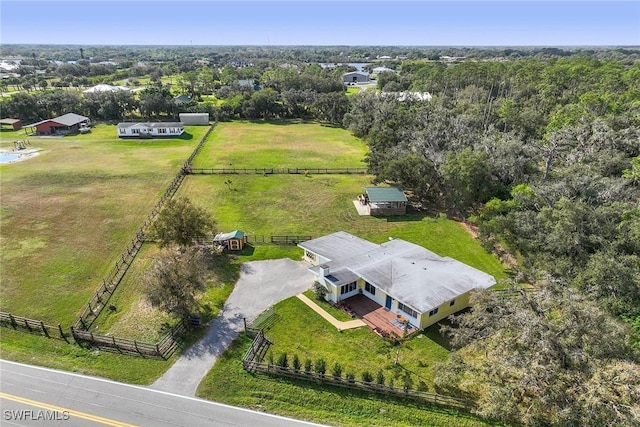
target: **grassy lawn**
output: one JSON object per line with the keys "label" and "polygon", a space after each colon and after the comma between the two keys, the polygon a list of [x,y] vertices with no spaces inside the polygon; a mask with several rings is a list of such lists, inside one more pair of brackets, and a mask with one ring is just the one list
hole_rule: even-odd
{"label": "grassy lawn", "polygon": [[[190,176],[183,184],[180,191],[199,205],[207,207],[216,219],[220,230],[227,231],[240,229],[249,234],[264,235],[310,235],[315,237],[342,230],[377,243],[387,241],[389,237],[400,238],[423,246],[442,256],[450,256],[499,278],[506,277],[503,267],[496,257],[486,252],[459,223],[443,218],[417,214],[394,217],[375,217],[358,215],[352,202],[369,182],[370,177],[355,175],[313,175],[308,177],[297,175],[239,176]],[[292,259],[299,259],[302,253],[300,249]],[[228,180],[232,181],[231,187],[224,183]]]}
{"label": "grassy lawn", "polygon": [[[382,398],[368,393],[325,386],[311,382],[255,376],[244,371],[240,362],[243,353],[250,344],[251,340],[245,336],[241,336],[219,359],[200,385],[196,394],[200,397],[229,404],[331,425],[348,426],[414,426],[471,427],[492,425],[473,416],[455,411],[403,401],[399,399],[387,397]],[[323,327],[314,325],[314,332],[321,331]],[[367,342],[366,345],[369,349],[373,345]]]}
{"label": "grassy lawn", "polygon": [[439,343],[443,341],[437,333],[437,328],[429,329],[436,339],[432,339],[427,335],[421,334],[400,345],[394,345],[375,335],[369,327],[364,327],[339,331],[295,296],[276,304],[274,309],[281,319],[265,334],[274,344],[270,350],[275,361],[281,353],[287,353],[290,361],[295,353],[303,363],[306,358],[313,362],[319,358],[325,359],[328,373],[337,361],[343,368],[343,374],[350,371],[359,379],[363,371],[367,370],[375,376],[377,370],[382,369],[387,380],[393,378],[396,385],[401,386],[402,375],[409,371],[416,387],[420,381],[433,392],[433,376],[431,370],[433,363],[447,359],[449,351]]}
{"label": "grassy lawn", "polygon": [[349,96],[356,94],[360,92],[361,92],[361,88],[352,86],[348,86],[346,90],[346,95]]}
{"label": "grassy lawn", "polygon": [[163,374],[175,360],[177,354],[168,360],[153,359],[137,357],[87,349],[61,341],[14,331],[6,328],[2,328],[2,348],[0,355],[3,359],[84,374],[104,377],[129,383],[146,385],[150,384]]}
{"label": "grassy lawn", "polygon": [[235,168],[319,168],[361,168],[366,167],[363,161],[367,148],[362,142],[343,129],[325,126],[319,124],[294,121],[260,122],[239,121],[239,122],[220,123],[212,133],[211,141],[194,161],[194,167]]}
{"label": "grassy lawn", "polygon": [[354,319],[348,314],[324,299],[318,299],[313,289],[310,289],[302,293],[329,314],[339,321],[350,321]]}
{"label": "grassy lawn", "polygon": [[[155,244],[145,243],[142,249],[132,264],[119,287],[108,303],[116,307],[116,311],[104,310],[93,325],[92,330],[102,334],[106,334],[153,343],[157,341],[165,335],[167,328],[177,323],[179,319],[150,306],[144,294],[143,275],[160,253],[160,249]],[[212,259],[211,270],[207,289],[201,298],[203,322],[206,323],[218,314],[232,290],[239,275],[240,265],[235,255],[223,255]]]}
{"label": "grassy lawn", "polygon": [[29,139],[31,148],[41,150],[39,155],[17,163],[0,165],[1,185],[0,237],[2,274],[0,309],[53,324],[70,325],[132,237],[184,162],[206,131],[207,127],[187,127],[188,135],[181,139],[151,140],[119,140],[113,125],[98,125],[89,134],[66,137],[25,137],[24,132],[1,132],[0,148],[12,149],[14,139]]}

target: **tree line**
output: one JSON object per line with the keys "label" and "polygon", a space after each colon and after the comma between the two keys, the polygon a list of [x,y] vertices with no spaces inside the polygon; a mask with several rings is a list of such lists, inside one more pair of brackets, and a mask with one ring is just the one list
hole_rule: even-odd
{"label": "tree line", "polygon": [[640,65],[585,57],[539,61],[526,59],[510,62],[468,62],[447,66],[426,62],[407,62],[398,74],[388,74],[377,80],[380,90],[429,90],[433,96],[432,102],[404,101],[369,93],[353,96],[343,124],[368,143],[370,150],[366,160],[376,181],[401,185],[432,211],[444,211],[477,225],[483,245],[496,253],[510,252],[519,261],[508,283],[532,283],[540,292],[516,294],[508,299],[489,292],[476,296],[471,312],[453,318],[451,327],[444,328],[455,346],[466,350],[454,353],[449,362],[440,366],[436,381],[444,392],[477,400],[480,414],[503,421],[534,425],[637,425],[640,421],[640,156]]}

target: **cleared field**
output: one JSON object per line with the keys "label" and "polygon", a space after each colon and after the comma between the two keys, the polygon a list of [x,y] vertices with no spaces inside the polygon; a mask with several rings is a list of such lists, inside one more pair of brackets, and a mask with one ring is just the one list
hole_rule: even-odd
{"label": "cleared field", "polygon": [[99,125],[88,134],[69,137],[26,137],[23,131],[1,133],[0,148],[12,149],[14,139],[29,139],[30,148],[40,150],[40,154],[24,161],[0,166],[2,190],[0,197],[1,204],[0,235],[2,274],[0,309],[54,324],[70,325],[132,237],[184,162],[206,131],[207,127],[188,127],[184,138],[160,140],[117,140],[115,126]]}
{"label": "cleared field", "polygon": [[343,129],[320,125],[320,124],[295,121],[257,122],[241,121],[218,124],[210,139],[211,143],[206,146],[194,162],[195,168],[296,168],[361,168],[366,167],[363,161],[367,148],[362,142]]}
{"label": "cleared field", "polygon": [[[387,241],[389,237],[400,238],[423,246],[443,256],[450,256],[499,278],[505,277],[504,268],[496,257],[486,252],[459,223],[444,218],[428,216],[420,213],[395,217],[381,217],[359,216],[352,202],[369,182],[370,177],[350,175],[333,176],[319,175],[305,177],[300,175],[237,176],[190,176],[179,190],[199,205],[207,207],[216,219],[220,230],[227,231],[240,229],[249,234],[266,235],[310,235],[316,237],[342,230],[377,243]],[[297,259],[302,256],[302,250],[298,249]],[[229,185],[224,182],[229,180],[233,181]]]}

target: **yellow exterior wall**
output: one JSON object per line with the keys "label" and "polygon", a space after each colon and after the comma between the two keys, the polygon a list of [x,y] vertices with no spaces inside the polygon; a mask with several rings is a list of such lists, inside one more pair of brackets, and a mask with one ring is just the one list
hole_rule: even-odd
{"label": "yellow exterior wall", "polygon": [[441,320],[447,317],[452,314],[469,307],[470,291],[455,298],[455,302],[453,306],[451,306],[449,301],[442,305],[438,307],[438,313],[430,317],[428,312],[420,315],[420,329],[424,329]]}

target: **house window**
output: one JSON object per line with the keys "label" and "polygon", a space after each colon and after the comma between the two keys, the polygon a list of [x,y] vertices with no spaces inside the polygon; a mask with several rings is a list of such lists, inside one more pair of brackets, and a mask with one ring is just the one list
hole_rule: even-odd
{"label": "house window", "polygon": [[455,299],[450,301],[450,306],[454,306],[455,304]]}
{"label": "house window", "polygon": [[119,128],[119,133],[122,134],[126,134],[126,129],[124,128]]}
{"label": "house window", "polygon": [[398,308],[405,313],[415,318],[417,318],[418,314],[416,310],[414,310],[406,305],[400,302],[398,302]]}
{"label": "house window", "polygon": [[157,129],[159,134],[165,134],[167,133],[167,129],[165,128],[159,128]]}
{"label": "house window", "polygon": [[140,132],[140,130],[136,128],[135,128],[133,129],[132,130],[132,134],[139,134]]}
{"label": "house window", "polygon": [[305,256],[309,259],[315,261],[316,257],[317,256],[313,253],[309,251],[305,251]]}
{"label": "house window", "polygon": [[356,287],[356,282],[351,282],[351,283],[341,286],[341,295],[351,292],[355,290],[357,286]]}
{"label": "house window", "polygon": [[375,295],[376,288],[374,286],[367,282],[365,282],[365,290],[369,293],[373,295]]}
{"label": "house window", "polygon": [[434,309],[429,312],[429,316],[432,316],[438,313],[438,308],[436,308]]}

